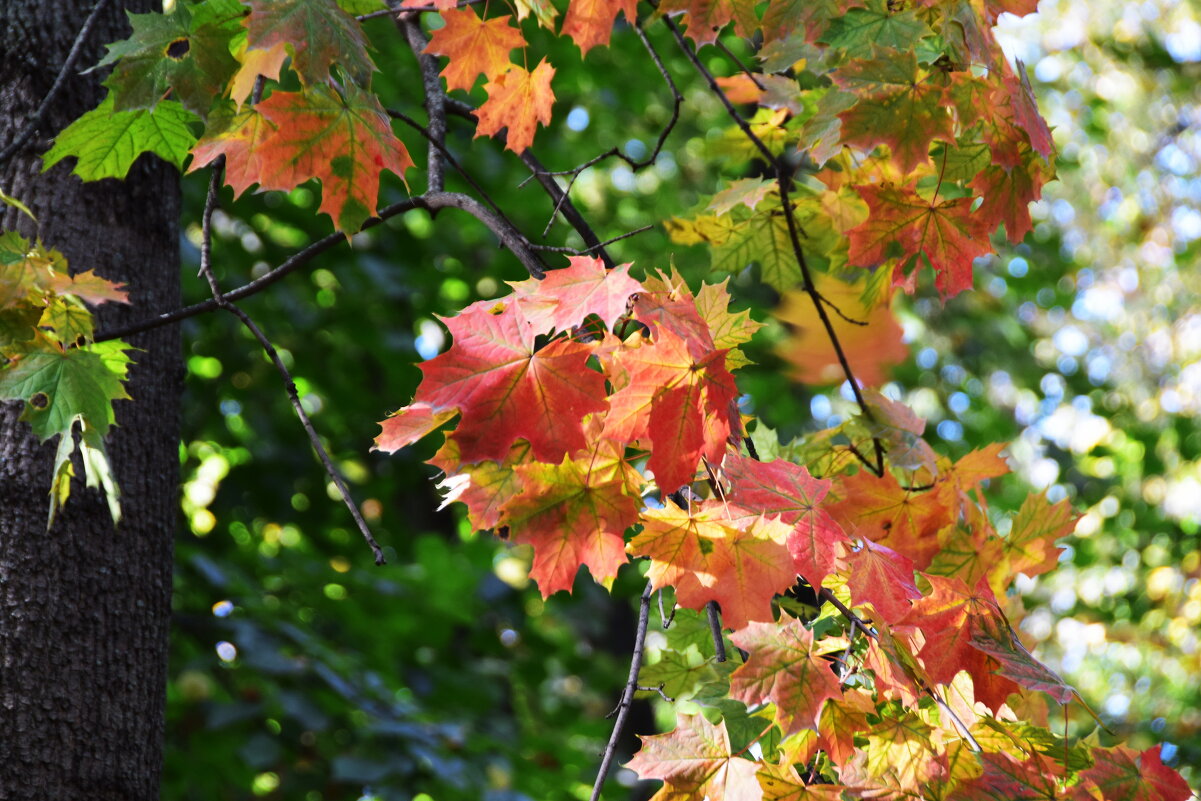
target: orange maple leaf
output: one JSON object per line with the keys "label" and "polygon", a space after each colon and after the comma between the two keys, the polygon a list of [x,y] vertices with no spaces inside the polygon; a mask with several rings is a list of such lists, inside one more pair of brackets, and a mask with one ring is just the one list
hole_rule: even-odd
{"label": "orange maple leaf", "polygon": [[582,55],[586,55],[591,48],[598,45],[607,45],[618,13],[623,11],[626,19],[632,25],[636,20],[637,0],[571,0],[560,34],[568,36],[580,47]]}
{"label": "orange maple leaf", "polygon": [[638,520],[639,476],[623,457],[624,447],[599,439],[590,451],[577,458],[565,457],[560,464],[531,463],[515,467],[522,489],[505,507],[504,516],[514,543],[528,543],[534,546],[534,559],[530,574],[537,584],[544,598],[559,590],[570,591],[580,565],[586,566],[598,582],[607,585],[611,583],[621,565],[628,561],[625,551],[624,531]]}
{"label": "orange maple leaf", "polygon": [[873,266],[886,260],[891,245],[899,245],[898,280],[904,264],[923,252],[935,270],[937,287],[945,298],[972,286],[972,259],[991,252],[988,229],[983,217],[970,211],[974,200],[968,197],[945,200],[927,200],[919,195],[914,181],[905,187],[861,185],[855,187],[870,207],[870,218],[849,232],[849,263],[861,266]]}
{"label": "orange maple leaf", "polygon": [[441,13],[446,25],[434,31],[424,52],[447,56],[450,60],[440,74],[446,79],[448,89],[471,89],[479,74],[484,74],[490,81],[498,78],[515,66],[509,60],[509,54],[513,49],[526,47],[526,42],[519,29],[510,24],[511,16],[505,15],[483,20],[472,7],[460,10],[446,10]]}
{"label": "orange maple leaf", "polygon": [[627,546],[632,556],[649,556],[651,563],[648,575],[656,589],[672,585],[676,590],[678,604],[687,608],[701,609],[711,600],[720,603],[725,625],[736,630],[752,620],[772,621],[771,598],[794,584],[796,575],[786,544],[790,526],[779,521],[752,515],[746,510],[716,501],[694,502],[689,511],[684,511],[670,501],[664,508],[648,510],[642,514],[643,530]]}
{"label": "orange maple leaf", "polygon": [[254,176],[263,188],[292,188],[315,176],[322,181],[322,202],[319,210],[331,216],[337,229],[349,235],[357,231],[376,210],[380,171],[389,169],[403,178],[405,170],[414,164],[405,147],[392,131],[389,119],[374,95],[348,82],[342,95],[329,86],[318,86],[298,93],[277,91],[254,107],[277,129],[260,139],[256,149],[258,173]]}
{"label": "orange maple leaf", "polygon": [[236,110],[226,104],[210,113],[205,134],[192,149],[193,160],[186,172],[191,173],[205,166],[221,156],[225,156],[225,183],[234,190],[235,198],[256,182],[262,190],[290,190],[296,185],[283,180],[267,166],[264,160],[263,145],[279,128],[255,109],[249,106]]}
{"label": "orange maple leaf", "polygon": [[629,276],[629,264],[621,265],[609,271],[600,259],[586,256],[570,257],[570,267],[548,271],[542,280],[530,278],[523,281],[510,283],[514,290],[514,297],[537,334],[547,333],[553,330],[566,331],[581,324],[591,314],[596,314],[610,330],[618,318],[626,313],[629,298],[642,290],[641,284]]}
{"label": "orange maple leaf", "polygon": [[733,755],[725,722],[713,726],[701,715],[678,715],[676,729],[670,733],[640,738],[642,747],[626,765],[643,779],[662,779],[665,783],[664,791],[658,794],[665,798],[686,799],[721,799],[725,801],[759,801],[763,793],[756,777],[757,763]]}
{"label": "orange maple leaf", "polygon": [[520,154],[532,144],[538,122],[548,126],[551,120],[554,95],[550,86],[555,70],[544,58],[532,73],[517,65],[488,82],[485,87],[489,99],[474,112],[478,120],[476,136],[495,135],[502,129],[508,128],[505,148]]}
{"label": "orange maple leaf", "polygon": [[257,79],[261,76],[278,81],[282,66],[288,55],[285,42],[277,42],[266,49],[254,48],[245,49],[239,59],[241,66],[229,83],[229,93],[236,106],[240,108],[252,92]]}
{"label": "orange maple leaf", "polygon": [[826,507],[834,518],[848,531],[861,534],[904,555],[913,561],[918,569],[924,569],[939,550],[938,530],[951,521],[950,511],[934,492],[904,489],[889,472],[880,478],[864,469],[854,475],[838,479],[836,486],[839,499]]}

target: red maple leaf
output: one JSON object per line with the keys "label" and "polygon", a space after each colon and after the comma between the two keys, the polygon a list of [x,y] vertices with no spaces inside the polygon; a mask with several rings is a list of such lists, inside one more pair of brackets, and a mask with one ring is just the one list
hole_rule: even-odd
{"label": "red maple leaf", "polygon": [[939,550],[938,530],[951,521],[951,515],[945,503],[933,492],[903,488],[889,472],[880,478],[863,469],[855,475],[838,478],[836,488],[839,499],[826,507],[831,514],[848,532],[860,534],[911,559],[919,570],[925,569]]}
{"label": "red maple leaf", "polygon": [[970,211],[974,200],[969,197],[946,200],[928,200],[917,194],[915,182],[903,187],[863,185],[855,186],[870,208],[869,220],[849,232],[849,262],[861,266],[872,266],[884,261],[893,243],[899,246],[901,266],[912,257],[925,253],[936,273],[936,285],[945,298],[972,286],[972,260],[991,252],[987,227],[981,216]]}
{"label": "red maple leaf", "polygon": [[815,653],[812,633],[798,619],[790,618],[780,623],[752,623],[730,635],[734,644],[749,653],[748,660],[731,675],[730,696],[750,706],[771,701],[775,706],[774,719],[785,737],[804,729],[817,729],[819,715],[826,700],[841,698],[840,683],[829,662]]}
{"label": "red maple leaf", "polygon": [[221,155],[225,156],[225,183],[234,190],[236,198],[256,182],[263,190],[279,189],[288,191],[296,186],[282,181],[264,162],[262,146],[279,128],[254,108],[246,107],[236,110],[223,106],[210,114],[205,133],[192,149],[193,160],[186,172],[191,173],[209,164]]}
{"label": "red maple leaf", "polygon": [[669,329],[656,324],[653,341],[619,351],[613,357],[619,377],[610,369],[611,379],[620,389],[610,397],[610,412],[606,420],[605,436],[625,443],[648,440],[651,452],[649,465],[662,492],[669,493],[692,481],[702,456],[714,463],[720,462],[732,429],[731,405],[738,394],[733,378],[725,366],[725,350],[712,350],[700,356],[689,351],[688,342]]}
{"label": "red maple leaf", "polygon": [[731,484],[728,496],[730,501],[755,512],[773,516],[794,527],[787,542],[797,570],[814,588],[820,587],[823,579],[837,569],[841,544],[850,542],[836,521],[820,505],[832,482],[813,478],[804,467],[782,460],[763,463],[732,452],[727,454],[723,468]]}
{"label": "red maple leaf", "polygon": [[444,320],[454,340],[450,350],[421,365],[425,377],[410,407],[429,406],[429,414],[457,408],[463,418],[452,436],[459,445],[463,462],[504,459],[512,443],[521,437],[530,442],[535,459],[553,463],[588,446],[581,422],[586,415],[606,410],[604,376],[586,367],[593,345],[558,339],[539,349],[535,347],[535,335],[515,304],[499,307],[494,302],[484,301],[473,304],[458,315]]}
{"label": "red maple leaf", "polygon": [[1162,764],[1160,744],[1140,752],[1125,746],[1110,748],[1092,748],[1091,753],[1095,762],[1093,766],[1081,772],[1081,788],[1098,801],[1186,801],[1191,795],[1191,790],[1178,772]]}
{"label": "red maple leaf", "polygon": [[550,85],[555,70],[544,58],[532,73],[517,65],[488,82],[485,87],[489,99],[474,112],[478,120],[476,136],[493,135],[507,127],[506,149],[520,154],[532,144],[537,124],[548,125],[551,120],[554,95]]}
{"label": "red maple leaf", "polygon": [[449,56],[449,61],[440,74],[446,79],[448,89],[471,89],[480,74],[484,74],[490,81],[498,78],[514,66],[508,58],[513,49],[526,47],[526,42],[519,29],[510,24],[509,14],[483,20],[472,7],[459,10],[446,10],[441,13],[446,25],[432,32],[429,43],[423,52]]}
{"label": "red maple leaf", "polygon": [[880,616],[887,622],[897,622],[908,613],[912,601],[922,597],[914,581],[914,565],[912,561],[895,551],[864,538],[860,549],[848,556],[846,560],[850,569],[848,582],[854,604],[869,602]]}
{"label": "red maple leaf", "polygon": [[795,583],[796,572],[785,544],[789,529],[785,523],[751,515],[746,511],[719,501],[695,502],[687,512],[669,501],[665,508],[648,510],[642,514],[643,531],[629,542],[630,555],[650,557],[651,564],[648,574],[655,588],[674,586],[679,605],[700,610],[710,601],[718,601],[726,625],[737,630],[751,620],[768,621],[772,619],[771,598]]}
{"label": "red maple leaf", "polygon": [[642,290],[641,284],[629,276],[629,264],[621,265],[609,271],[600,259],[586,256],[570,257],[570,267],[548,271],[543,280],[531,279],[511,283],[516,301],[537,333],[546,333],[553,330],[566,331],[583,323],[588,315],[595,314],[611,329],[618,318],[626,312],[629,298]]}

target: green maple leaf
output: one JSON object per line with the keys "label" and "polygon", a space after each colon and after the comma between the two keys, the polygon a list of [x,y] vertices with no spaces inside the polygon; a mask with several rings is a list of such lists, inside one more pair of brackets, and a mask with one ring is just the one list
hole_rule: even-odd
{"label": "green maple leaf", "polygon": [[133,164],[142,153],[151,152],[180,168],[196,138],[189,126],[198,119],[176,100],[161,101],[153,110],[145,108],[127,111],[114,111],[114,98],[111,92],[99,106],[84,114],[59,133],[52,148],[44,156],[43,172],[67,156],[75,156],[78,160],[73,172],[86,182],[106,178],[124,178]]}
{"label": "green maple leaf", "polygon": [[248,47],[252,49],[268,49],[280,43],[288,44],[294,52],[293,66],[304,84],[309,87],[330,82],[330,67],[337,62],[359,86],[367,86],[375,67],[367,52],[367,41],[358,21],[344,10],[333,0],[247,0],[252,12],[247,20]]}
{"label": "green maple leaf", "polygon": [[736,274],[753,262],[760,265],[764,281],[780,291],[792,288],[801,276],[787,228],[787,223],[778,207],[755,212],[746,222],[736,227],[728,238],[713,250],[712,266],[716,270]]}
{"label": "green maple leaf", "polygon": [[918,40],[933,33],[927,25],[915,16],[913,11],[894,12],[889,10],[887,0],[868,0],[865,8],[854,8],[832,21],[821,40],[833,47],[841,49],[851,58],[867,58],[872,56],[876,47],[892,48],[902,52],[912,50]]}
{"label": "green maple leaf", "polygon": [[240,66],[230,51],[230,41],[241,29],[238,23],[244,11],[236,0],[207,0],[197,5],[180,4],[169,14],[128,14],[133,33],[129,38],[108,46],[108,53],[96,67],[116,64],[105,84],[112,90],[115,110],[152,109],[170,93],[190,111],[205,117],[215,97],[222,94],[228,81]]}
{"label": "green maple leaf", "polygon": [[53,521],[56,510],[68,498],[72,473],[71,456],[76,446],[73,430],[78,421],[81,428],[80,446],[87,475],[87,485],[103,488],[115,523],[120,517],[117,487],[110,470],[102,439],[115,421],[112,405],[114,400],[128,398],[123,385],[130,362],[127,352],[129,345],[117,340],[64,350],[44,336],[35,336],[32,340],[14,343],[4,350],[10,361],[0,369],[0,400],[22,400],[26,404],[21,420],[27,421],[41,441],[61,435],[53,470],[49,526]]}

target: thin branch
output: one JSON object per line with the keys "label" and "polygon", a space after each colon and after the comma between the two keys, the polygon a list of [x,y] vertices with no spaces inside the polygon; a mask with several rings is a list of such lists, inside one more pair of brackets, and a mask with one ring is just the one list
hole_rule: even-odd
{"label": "thin branch", "polygon": [[[803,288],[812,301],[862,413],[871,422],[875,418],[862,393],[825,306],[824,300],[817,291],[800,240],[802,232],[796,220],[789,192],[792,180],[785,164],[774,156],[737,111],[712,74],[688,46],[680,30],[670,18],[664,16],[664,22],[672,33],[678,45],[724,106],[730,116],[772,169],[778,188],[791,245],[801,273]],[[864,460],[878,476],[884,474],[884,452],[882,442],[877,438],[873,438],[876,460],[874,465]]]}
{"label": "thin branch", "polygon": [[[637,686],[636,689],[643,692],[657,692],[662,699],[668,703],[674,703],[674,699],[667,695],[664,691],[665,684],[661,683],[659,685],[651,687]],[[616,713],[616,709],[611,715]]]}
{"label": "thin branch", "polygon": [[[334,232],[305,247],[259,278],[223,294],[226,300],[235,301],[254,295],[310,262],[317,256],[346,241],[345,234]],[[180,321],[218,308],[217,301],[210,299],[192,305],[118,328],[99,331],[93,341],[100,342],[128,336]],[[375,227],[387,219],[418,207],[414,199],[408,199],[391,205],[380,211],[376,217],[371,218],[364,223],[363,230]]]}
{"label": "thin branch", "polygon": [[616,236],[592,246],[582,249],[560,246],[543,245],[529,242],[529,247],[534,250],[548,252],[565,253],[573,255],[584,255],[593,252],[610,244],[653,229],[655,225],[647,225]]}
{"label": "thin branch", "polygon": [[718,38],[713,42],[726,56],[732,60],[760,91],[766,91],[766,88],[753,71],[734,53]]}
{"label": "thin branch", "polygon": [[[507,222],[494,214],[475,199],[463,194],[441,192],[416,197],[390,205],[364,223],[362,231],[376,226],[384,220],[415,208],[433,211],[449,207],[457,208],[475,216],[495,233],[502,244],[511,249],[533,277],[542,278],[546,268],[529,246],[528,241]],[[227,301],[239,300],[259,292],[307,263],[320,254],[347,240],[344,234],[335,232],[309,245],[263,276],[223,295]],[[217,309],[220,305],[213,298],[205,301],[119,328],[98,332],[94,341],[100,342],[136,334]]]}
{"label": "thin branch", "polygon": [[[446,10],[437,6],[431,5],[419,6],[393,8],[389,8],[356,16],[356,20],[360,22],[375,18],[407,13],[433,12]],[[459,9],[486,2],[488,0],[459,0],[452,8]]]}
{"label": "thin branch", "polygon": [[444,170],[441,156],[445,151],[445,136],[447,128],[445,102],[446,95],[442,88],[437,58],[425,52],[428,42],[418,23],[418,14],[414,12],[404,12],[397,18],[397,22],[417,60],[422,74],[424,93],[424,104],[428,118],[428,130],[423,131],[429,140],[427,160],[428,192],[439,192],[444,190]]}
{"label": "thin branch", "polygon": [[706,605],[706,611],[708,622],[716,653],[716,661],[721,662],[727,661],[727,655],[724,640],[722,633],[722,626],[719,612],[716,601],[711,600]]}
{"label": "thin branch", "polygon": [[225,297],[221,291],[211,265],[211,220],[222,181],[224,162],[223,157],[213,168],[202,216],[202,233],[200,272],[207,281],[217,306],[237,317],[259,343],[284,381],[289,399],[309,438],[311,444],[326,472],[335,485],[364,539],[372,550],[376,565],[384,565],[386,561],[382,548],[375,539],[350,494],[344,479],[330,458],[301,403],[293,378],[271,341],[246,313]]}
{"label": "thin branch", "polygon": [[853,624],[858,626],[865,634],[874,639],[877,638],[877,634],[873,628],[844,604],[827,588],[822,587],[819,591],[817,595],[818,600],[831,603],[843,617]]}
{"label": "thin branch", "polygon": [[524,180],[518,186],[523,186],[533,178],[542,179],[549,176],[571,176],[559,198],[543,232],[543,237],[547,235],[565,199],[569,196],[574,184],[583,171],[600,162],[610,158],[617,158],[623,161],[635,172],[655,163],[668,137],[679,120],[680,108],[684,99],[656,51],[640,25],[636,23],[634,28],[672,94],[673,106],[671,117],[666,125],[660,132],[655,147],[645,159],[636,159],[624,153],[616,146],[572,168],[565,170],[549,171],[542,169]]}
{"label": "thin branch", "polygon": [[645,638],[648,626],[650,597],[653,591],[652,584],[649,579],[640,597],[639,616],[629,674],[619,702],[615,723],[609,739],[603,752],[599,769],[590,797],[590,801],[598,801],[616,751],[617,744],[624,729],[638,684],[637,679],[641,669],[645,647]]}
{"label": "thin branch", "polygon": [[0,151],[0,164],[6,162],[21,149],[41,124],[65,83],[68,75],[77,61],[86,40],[108,0],[97,0],[91,11],[81,27],[51,87],[34,113],[27,121],[24,126],[7,147]]}
{"label": "thin branch", "polygon": [[663,629],[669,629],[674,619],[677,609],[676,605],[673,600],[672,610],[670,615],[665,614],[663,603],[663,591],[660,590],[657,597],[658,601],[658,609]]}
{"label": "thin branch", "polygon": [[562,214],[575,231],[581,236],[588,248],[598,253],[608,269],[614,268],[616,264],[591,226],[574,205],[570,198],[553,176],[546,172],[544,167],[528,148],[520,156],[523,163],[528,167],[554,203],[557,211]]}
{"label": "thin branch", "polygon": [[689,48],[679,28],[670,18],[665,16],[662,20],[673,36],[681,50],[693,65],[725,107],[729,116],[733,119],[743,133],[753,144],[767,163],[778,171],[779,166],[776,158],[757,135],[751,129],[748,123],[742,117],[717,83],[715,78],[699,59],[695,52]]}

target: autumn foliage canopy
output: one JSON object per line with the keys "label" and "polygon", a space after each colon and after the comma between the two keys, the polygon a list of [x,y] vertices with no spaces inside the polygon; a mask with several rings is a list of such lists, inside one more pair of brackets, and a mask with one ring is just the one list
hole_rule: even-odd
{"label": "autumn foliage canopy", "polygon": [[[1005,525],[986,506],[987,483],[1010,471],[999,443],[950,461],[923,440],[924,420],[875,389],[907,352],[891,307],[894,293],[932,290],[946,298],[972,289],[973,260],[991,253],[994,234],[1018,243],[1032,227],[1028,206],[1054,174],[1055,145],[1021,66],[1007,63],[990,31],[1000,13],[1032,13],[1032,0],[602,0],[514,0],[512,4],[406,0],[391,13],[432,30],[423,54],[441,59],[437,101],[522,155],[556,118],[556,67],[530,44],[537,28],[572,39],[583,57],[611,40],[664,25],[731,118],[727,137],[752,166],[691,214],[661,221],[677,244],[708,246],[715,276],[754,273],[782,297],[776,315],[793,327],[786,356],[798,381],[818,385],[848,382],[860,412],[839,427],[785,444],[741,408],[738,375],[760,323],[734,307],[726,279],[690,286],[669,263],[617,266],[596,246],[443,319],[452,344],[426,363],[414,398],[380,398],[389,410],[374,447],[392,453],[452,425],[433,459],[446,500],[463,504],[470,524],[532,549],[531,576],[544,596],[572,589],[581,568],[607,587],[621,570],[643,570],[651,591],[662,591],[680,610],[637,681],[684,707],[673,732],[647,737],[629,765],[640,777],[663,780],[660,799],[1072,799],[1185,801],[1190,791],[1158,755],[1052,733],[1059,705],[1085,701],[1025,649],[1012,623],[1014,579],[1052,571],[1076,517],[1068,506],[1035,493]],[[106,101],[58,135],[45,164],[71,158],[82,179],[123,178],[136,156],[149,151],[189,171],[216,167],[233,192],[289,190],[315,179],[333,228],[349,237],[376,215],[381,172],[423,181],[371,81],[375,67],[358,14],[381,13],[331,0],[180,1],[169,14],[131,15],[133,35],[109,47]],[[129,357],[120,341],[95,342],[86,303],[124,300],[119,289],[86,273],[70,279],[54,250],[7,233],[0,240],[1,398],[25,400],[27,418],[42,438],[62,435],[53,504],[67,500],[75,423],[81,426],[90,477],[115,497],[102,447]],[[730,77],[713,77],[698,54],[732,35],[752,41],[759,63]],[[482,80],[487,101],[475,109],[456,96]]]}

